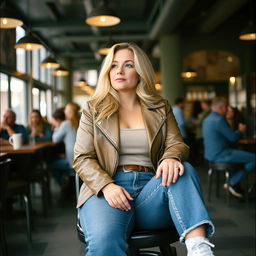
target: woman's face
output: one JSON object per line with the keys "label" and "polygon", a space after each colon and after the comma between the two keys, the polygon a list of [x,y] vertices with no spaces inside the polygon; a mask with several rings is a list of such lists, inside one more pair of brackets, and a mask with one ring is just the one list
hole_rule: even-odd
{"label": "woman's face", "polygon": [[31,115],[30,119],[31,117],[31,124],[34,125],[38,124],[40,120],[40,119],[39,115],[35,112],[32,112]]}
{"label": "woman's face", "polygon": [[234,110],[229,106],[227,107],[226,118],[229,119],[230,119],[234,117]]}
{"label": "woman's face", "polygon": [[67,105],[64,110],[64,111],[66,118],[67,119],[71,119],[73,116],[73,111],[70,105]]}
{"label": "woman's face", "polygon": [[136,71],[135,69],[134,62],[134,56],[133,52],[128,49],[121,49],[116,52],[113,59],[112,64],[109,75],[111,84],[114,89],[118,91],[127,91],[136,90],[137,85],[139,80],[139,76]]}

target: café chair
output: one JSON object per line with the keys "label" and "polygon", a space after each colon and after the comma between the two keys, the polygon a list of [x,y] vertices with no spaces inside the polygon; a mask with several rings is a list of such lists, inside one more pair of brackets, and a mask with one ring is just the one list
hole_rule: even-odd
{"label": "caf\u00e9 chair", "polygon": [[[179,235],[174,227],[169,228],[156,230],[134,230],[131,235],[128,241],[129,246],[128,251],[128,256],[155,256],[159,255],[166,256],[177,256],[176,248],[169,245],[179,240]],[[80,224],[79,211],[77,209],[77,220],[76,225],[78,238],[82,243],[86,244],[83,230]],[[82,183],[81,179],[79,177],[76,173],[75,179],[76,193],[76,197],[78,198],[80,187]],[[145,248],[151,248],[154,247],[159,247],[160,253],[159,252],[139,250]]]}
{"label": "caf\u00e9 chair", "polygon": [[[208,202],[212,201],[211,200],[211,195],[212,179],[213,173],[216,173],[216,197],[219,197],[220,175],[220,173],[224,173],[225,177],[225,183],[227,184],[226,195],[226,201],[229,206],[230,200],[229,186],[229,182],[230,174],[234,171],[239,169],[237,168],[241,168],[241,164],[235,163],[215,162],[209,162],[208,177],[208,192],[207,190],[208,198]],[[246,178],[246,183],[247,183],[247,179]],[[247,184],[246,185],[247,188]]]}
{"label": "caf\u00e9 chair", "polygon": [[6,256],[7,256],[7,245],[6,240],[5,223],[4,218],[5,218],[4,214],[5,210],[5,204],[7,196],[8,181],[9,169],[11,161],[11,159],[7,159],[1,161],[0,164],[0,231],[1,251],[1,255]]}

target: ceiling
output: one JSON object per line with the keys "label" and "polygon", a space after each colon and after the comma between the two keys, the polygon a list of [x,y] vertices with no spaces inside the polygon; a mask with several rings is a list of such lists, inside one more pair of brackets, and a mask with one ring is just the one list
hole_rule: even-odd
{"label": "ceiling", "polygon": [[99,46],[106,42],[111,38],[114,42],[133,41],[140,45],[144,50],[151,54],[153,48],[157,46],[158,40],[162,35],[178,32],[182,35],[190,36],[215,35],[226,37],[237,37],[242,28],[249,22],[249,11],[251,7],[248,0],[112,0],[108,1],[110,7],[114,9],[121,19],[121,23],[115,26],[105,28],[91,27],[85,23],[86,14],[99,4],[99,0],[6,0],[9,5],[22,16],[27,26],[31,27],[47,46],[49,50],[56,54],[57,57],[71,57],[74,69],[80,69],[98,66],[103,58],[97,52]]}

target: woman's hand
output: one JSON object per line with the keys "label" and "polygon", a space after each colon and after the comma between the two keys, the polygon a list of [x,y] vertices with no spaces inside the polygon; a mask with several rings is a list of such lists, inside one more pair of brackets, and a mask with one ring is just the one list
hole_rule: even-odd
{"label": "woman's hand", "polygon": [[128,201],[129,200],[133,200],[133,199],[127,191],[122,187],[113,183],[109,183],[111,184],[106,185],[102,190],[103,193],[105,198],[111,207],[127,211],[131,209],[131,207]]}
{"label": "woman's hand", "polygon": [[170,186],[171,184],[176,182],[179,176],[182,176],[184,172],[184,168],[182,164],[182,163],[175,159],[164,159],[158,167],[157,170],[156,174],[156,178],[159,179],[162,175],[162,186]]}

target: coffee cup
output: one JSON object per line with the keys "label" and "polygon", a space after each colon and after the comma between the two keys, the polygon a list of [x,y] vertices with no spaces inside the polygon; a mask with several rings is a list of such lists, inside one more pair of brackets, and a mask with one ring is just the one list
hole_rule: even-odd
{"label": "coffee cup", "polygon": [[13,134],[13,135],[9,137],[9,142],[13,147],[13,149],[17,149],[21,148],[22,144],[22,134],[20,133],[17,133]]}

